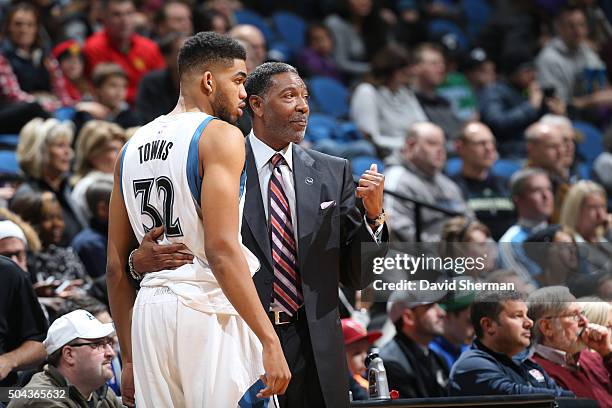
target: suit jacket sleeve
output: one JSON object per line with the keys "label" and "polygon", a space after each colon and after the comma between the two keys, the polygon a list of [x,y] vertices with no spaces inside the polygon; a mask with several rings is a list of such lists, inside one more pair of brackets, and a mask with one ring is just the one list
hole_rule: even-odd
{"label": "suit jacket sleeve", "polygon": [[340,207],[340,219],[341,223],[340,240],[340,280],[342,284],[352,289],[359,290],[365,288],[374,280],[373,267],[373,258],[385,256],[388,249],[388,231],[385,224],[380,244],[376,244],[365,223],[363,214],[357,206],[354,183],[349,163],[345,159],[342,193]]}

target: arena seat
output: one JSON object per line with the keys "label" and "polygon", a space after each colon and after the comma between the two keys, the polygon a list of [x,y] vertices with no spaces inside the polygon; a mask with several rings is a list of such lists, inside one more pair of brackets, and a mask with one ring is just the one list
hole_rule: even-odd
{"label": "arena seat", "polygon": [[462,159],[458,157],[452,157],[454,158],[449,158],[446,163],[445,169],[445,173],[450,177],[457,175],[461,171],[462,167]]}
{"label": "arena seat", "polygon": [[287,11],[280,11],[272,14],[272,19],[274,27],[280,38],[291,48],[293,52],[299,52],[305,45],[305,34],[307,27],[307,25],[304,19],[298,15]]}
{"label": "arena seat", "polygon": [[455,23],[451,21],[443,19],[434,19],[429,22],[428,28],[428,34],[432,39],[439,38],[447,34],[451,34],[455,39],[460,49],[464,51],[468,50],[470,45],[468,39],[465,34],[459,26]]}
{"label": "arena seat", "polygon": [[271,44],[275,39],[274,31],[270,27],[268,23],[264,19],[264,18],[254,11],[246,9],[241,9],[234,12],[235,17],[238,24],[250,24],[255,26],[261,30],[266,40],[267,44]]}
{"label": "arena seat", "polygon": [[354,177],[359,178],[365,171],[370,169],[371,164],[377,164],[377,171],[381,174],[384,170],[384,164],[379,158],[371,156],[358,156],[351,159],[350,161],[352,172]]}
{"label": "arena seat", "polygon": [[496,175],[505,179],[509,179],[516,171],[520,170],[523,165],[522,160],[508,159],[498,159],[493,165],[491,170],[492,174]]}
{"label": "arena seat", "polygon": [[6,150],[2,150],[4,151],[0,151],[0,174],[14,176],[20,175],[20,169],[15,152]]}
{"label": "arena seat", "polygon": [[18,144],[19,139],[19,135],[17,134],[0,134],[0,149],[13,150],[15,150]]}
{"label": "arena seat", "polygon": [[583,140],[577,143],[576,142],[577,154],[587,162],[593,162],[604,150],[601,131],[587,122],[575,121],[572,126],[583,136]]}
{"label": "arena seat", "polygon": [[474,39],[478,36],[489,19],[491,15],[491,5],[485,0],[462,0],[462,9],[464,10],[467,21],[467,31],[470,38]]}
{"label": "arena seat", "polygon": [[333,139],[336,131],[337,123],[336,119],[333,117],[328,115],[316,113],[312,113],[309,117],[305,138],[309,141],[314,142],[325,139]]}
{"label": "arena seat", "polygon": [[346,117],[349,110],[349,91],[343,84],[333,78],[318,76],[313,76],[309,81],[309,87],[311,92],[311,96],[315,105],[320,112],[330,115],[336,118]]}

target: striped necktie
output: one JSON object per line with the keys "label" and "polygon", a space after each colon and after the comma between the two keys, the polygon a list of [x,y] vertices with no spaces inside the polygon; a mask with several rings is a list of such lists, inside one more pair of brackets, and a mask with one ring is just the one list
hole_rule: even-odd
{"label": "striped necktie", "polygon": [[281,309],[291,316],[297,311],[303,302],[300,278],[297,265],[297,250],[288,198],[285,193],[280,166],[287,163],[281,154],[277,153],[270,159],[273,168],[269,184],[269,213],[273,272],[274,270],[273,298],[272,307]]}

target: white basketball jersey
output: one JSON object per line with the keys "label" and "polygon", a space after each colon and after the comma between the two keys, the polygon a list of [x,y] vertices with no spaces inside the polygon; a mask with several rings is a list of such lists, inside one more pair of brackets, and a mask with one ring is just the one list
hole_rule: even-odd
{"label": "white basketball jersey", "polygon": [[[160,243],[184,243],[194,255],[194,263],[183,266],[175,270],[167,270],[146,274],[140,286],[164,286],[172,290],[188,306],[204,312],[237,314],[221,290],[208,263],[205,251],[205,239],[200,210],[201,177],[199,176],[198,143],[203,130],[213,117],[201,112],[189,112],[178,114],[161,116],[138,130],[128,143],[121,158],[121,189],[133,231],[140,243],[145,233],[155,226],[165,225],[165,237]],[[259,268],[259,261],[245,246],[241,245],[252,276]],[[246,190],[246,172],[241,179],[240,197],[235,197],[240,203],[240,226]]]}

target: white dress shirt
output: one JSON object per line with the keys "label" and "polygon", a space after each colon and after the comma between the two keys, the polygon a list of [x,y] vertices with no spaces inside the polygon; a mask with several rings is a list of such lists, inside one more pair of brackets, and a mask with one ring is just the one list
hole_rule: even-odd
{"label": "white dress shirt", "polygon": [[[298,223],[296,209],[294,180],[293,177],[292,142],[283,150],[277,152],[254,135],[252,130],[248,137],[249,138],[255,159],[255,163],[258,174],[259,181],[262,200],[266,218],[269,225],[269,217],[268,213],[269,209],[268,195],[269,191],[269,183],[273,170],[271,162],[272,157],[278,152],[284,157],[286,164],[279,164],[284,186],[284,192],[287,197],[291,214],[294,238],[297,245],[298,242]],[[299,257],[298,245],[295,246]]]}
{"label": "white dress shirt", "polygon": [[[255,163],[258,174],[262,200],[267,221],[268,219],[268,199],[269,181],[273,170],[270,160],[277,152],[262,141],[252,131],[248,136],[255,159]],[[289,203],[292,220],[293,230],[295,241],[298,244],[298,226],[299,220],[297,219],[294,182],[293,173],[293,158],[292,149],[293,143],[290,143],[286,148],[278,152],[284,157],[286,164],[280,165],[280,169],[284,184],[284,191],[287,196]],[[364,222],[368,231],[378,245],[381,241],[383,227],[382,225],[377,228],[376,232],[373,232],[364,216]]]}

